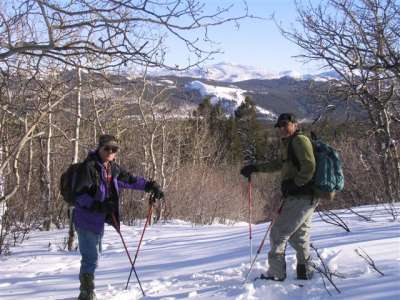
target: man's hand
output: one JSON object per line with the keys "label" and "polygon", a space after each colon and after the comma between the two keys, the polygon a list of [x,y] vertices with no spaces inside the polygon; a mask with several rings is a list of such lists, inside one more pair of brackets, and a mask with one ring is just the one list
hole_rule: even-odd
{"label": "man's hand", "polygon": [[153,193],[155,199],[160,199],[164,197],[164,194],[162,190],[161,189],[160,185],[154,181],[148,181],[145,186],[145,192],[148,192]]}
{"label": "man's hand", "polygon": [[245,166],[241,169],[240,174],[244,176],[245,177],[250,178],[252,173],[255,172],[257,172],[257,167],[254,165],[247,165]]}
{"label": "man's hand", "polygon": [[286,197],[290,195],[294,195],[298,194],[301,188],[302,187],[297,186],[294,181],[293,179],[286,179],[288,180],[284,180],[281,184],[281,191],[283,196]]}

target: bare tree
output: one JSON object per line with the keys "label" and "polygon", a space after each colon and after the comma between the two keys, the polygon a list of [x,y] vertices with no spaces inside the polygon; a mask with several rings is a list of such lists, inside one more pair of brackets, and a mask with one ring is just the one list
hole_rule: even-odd
{"label": "bare tree", "polygon": [[[5,191],[5,179],[3,173],[3,171],[1,171],[0,174],[0,198],[3,197],[4,197]],[[2,203],[0,203],[0,228],[2,225],[1,226],[3,218],[6,210],[6,203],[4,202]],[[4,136],[3,135],[6,114],[3,112],[1,119],[0,133],[0,137]],[[2,163],[3,159],[3,139],[1,139],[0,142],[0,164]]]}
{"label": "bare tree", "polygon": [[[208,28],[228,22],[235,22],[248,16],[247,5],[243,2],[243,16],[230,16],[232,5],[227,7],[218,7],[214,12],[206,13],[202,2],[190,0],[153,1],[141,0],[128,1],[116,0],[97,0],[93,1],[85,0],[74,0],[66,2],[35,0],[5,0],[0,14],[0,61],[15,55],[21,55],[39,58],[39,64],[48,60],[57,60],[64,64],[83,67],[97,70],[122,66],[132,62],[145,65],[178,68],[175,64],[169,65],[165,63],[165,55],[167,50],[164,44],[167,39],[172,39],[184,45],[190,53],[195,55],[194,61],[188,61],[187,67],[203,61],[219,51],[212,49],[208,33]],[[204,47],[204,41],[208,42],[209,46]]]}
{"label": "bare tree", "polygon": [[[48,103],[39,107],[37,115],[34,120],[30,125],[29,128],[22,137],[18,139],[16,143],[11,145],[10,150],[5,156],[2,161],[0,165],[0,173],[3,172],[10,162],[10,161],[14,161],[14,167],[17,163],[18,157],[21,151],[29,140],[33,138],[34,132],[41,122],[48,116],[52,109],[65,99],[70,93],[66,93],[55,101],[50,104]],[[12,197],[18,189],[20,185],[16,185],[10,192],[6,192],[5,195],[0,198],[0,204],[2,201],[6,201]],[[18,179],[18,173],[14,171],[14,176]]]}
{"label": "bare tree", "polygon": [[[158,88],[151,83],[147,78],[145,74],[141,80],[141,84],[142,88],[138,90],[136,94],[133,95],[133,99],[136,103],[138,107],[142,131],[142,137],[143,141],[142,146],[145,159],[145,173],[151,178],[161,183],[161,186],[164,190],[167,184],[166,177],[165,163],[166,159],[166,114],[169,112],[164,107],[169,96],[167,87]],[[164,202],[160,201],[155,204],[155,208],[153,211],[153,215],[150,219],[150,223],[159,221],[163,215],[164,207]]]}
{"label": "bare tree", "polygon": [[[19,169],[12,172],[19,164],[18,158],[29,142],[28,167],[28,192],[36,192],[31,175],[35,170],[33,156],[40,152],[33,149],[38,130],[47,132],[46,154],[43,161],[44,189],[39,191],[48,211],[53,209],[55,189],[51,184],[52,176],[56,176],[58,171],[50,165],[56,161],[56,148],[51,139],[59,139],[58,134],[74,144],[73,161],[77,160],[79,150],[78,146],[85,133],[79,132],[80,120],[84,120],[83,128],[92,120],[93,135],[89,138],[95,140],[98,131],[110,130],[109,125],[115,122],[102,123],[102,116],[110,115],[109,105],[99,107],[99,98],[95,90],[93,98],[84,97],[80,82],[78,88],[75,134],[69,133],[70,127],[67,121],[57,125],[58,110],[64,102],[63,112],[70,111],[68,106],[74,87],[71,83],[70,73],[65,67],[81,70],[111,71],[130,70],[135,66],[165,67],[173,69],[183,69],[197,64],[209,58],[218,51],[208,37],[209,28],[228,22],[236,22],[248,16],[246,3],[243,1],[243,14],[239,16],[231,16],[231,6],[217,8],[215,12],[207,13],[202,2],[190,0],[175,0],[164,2],[158,2],[143,0],[125,1],[117,0],[72,0],[67,2],[35,0],[4,0],[0,5],[0,87],[6,86],[5,92],[1,91],[0,97],[1,113],[6,119],[11,132],[20,126],[24,125],[24,133],[8,136],[1,127],[0,138],[4,146],[0,163],[0,173],[4,178],[6,187],[8,182],[17,184],[0,196],[0,203],[4,203],[16,195],[19,187]],[[178,66],[173,63],[167,63],[167,55],[166,43],[168,39],[181,44],[185,47],[188,60],[184,66]],[[46,86],[56,76],[65,86],[54,95],[44,95],[48,90]],[[86,121],[79,110],[81,106],[87,111],[86,101],[92,99],[92,103],[95,108],[95,117]],[[162,157],[160,173],[166,185],[165,161]],[[159,126],[163,135],[161,153],[165,152],[165,127]],[[118,127],[117,131],[120,136],[125,130]],[[12,101],[17,94],[19,101]],[[79,83],[82,74],[78,73]],[[156,157],[152,154],[153,162]],[[5,173],[6,168],[11,172]],[[120,120],[116,119],[118,125]]]}
{"label": "bare tree", "polygon": [[81,109],[81,102],[82,84],[82,80],[81,69],[79,66],[76,71],[77,71],[77,85],[76,106],[76,114],[74,144],[74,152],[73,163],[77,163],[79,159],[79,148],[80,128],[81,120],[82,116]]}
{"label": "bare tree", "polygon": [[[82,82],[82,78],[81,69],[79,66],[76,71],[77,71],[77,84],[76,107],[76,116],[75,127],[74,146],[74,150],[73,163],[78,163],[79,159],[79,149],[80,127],[82,115],[81,110],[81,102]],[[73,245],[75,236],[74,219],[74,207],[72,206],[68,208],[69,222],[69,226],[67,246],[69,252],[73,250]]]}
{"label": "bare tree", "polygon": [[306,60],[319,61],[327,68],[332,69],[340,76],[340,80],[334,82],[335,89],[349,100],[354,100],[360,103],[364,109],[369,121],[371,132],[375,139],[375,146],[374,153],[379,159],[385,197],[392,203],[400,198],[400,162],[398,152],[398,143],[394,137],[394,132],[398,131],[400,118],[399,111],[400,66],[399,35],[400,3],[394,0],[323,0],[316,7],[310,4],[304,5],[299,2],[297,6],[299,29],[286,30],[280,27],[285,36],[303,49],[305,53],[299,56]]}
{"label": "bare tree", "polygon": [[[43,195],[45,206],[45,220],[43,226],[45,230],[50,230],[51,225],[52,221],[52,211],[51,213],[52,205],[52,181],[51,158],[52,144],[53,128],[52,124],[53,120],[53,113],[51,109],[47,115],[48,122],[47,125],[47,130],[46,145],[45,147],[46,151],[44,164],[43,168],[44,170],[43,179],[44,183],[43,190],[46,192]],[[52,101],[51,97],[49,97],[48,102],[49,107],[51,107]]]}

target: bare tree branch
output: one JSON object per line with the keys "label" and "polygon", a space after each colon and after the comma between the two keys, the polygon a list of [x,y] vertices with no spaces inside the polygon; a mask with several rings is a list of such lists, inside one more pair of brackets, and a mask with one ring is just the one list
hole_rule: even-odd
{"label": "bare tree branch", "polygon": [[231,15],[232,5],[218,9],[212,13],[206,13],[204,4],[199,1],[187,0],[173,0],[165,2],[152,2],[135,0],[131,1],[119,0],[72,0],[68,2],[64,2],[37,0],[14,0],[5,2],[5,11],[0,13],[0,62],[15,56],[26,56],[35,57],[39,60],[54,59],[68,65],[98,70],[123,66],[129,63],[146,66],[160,66],[176,69],[176,65],[166,65],[165,60],[165,50],[163,45],[168,35],[172,36],[179,42],[183,43],[190,53],[195,53],[198,59],[183,68],[195,65],[220,51],[213,49],[211,42],[206,46],[202,41],[209,41],[208,35],[208,29],[225,23],[236,22],[249,17],[247,4],[243,1],[243,14],[236,16]]}
{"label": "bare tree branch", "polygon": [[382,276],[384,276],[384,273],[379,270],[376,265],[374,261],[362,248],[359,248],[354,250],[358,256],[359,256],[365,260],[371,268],[381,275]]}
{"label": "bare tree branch", "polygon": [[331,295],[331,294],[325,282],[326,278],[333,287],[334,287],[337,292],[337,293],[341,293],[340,289],[337,287],[333,280],[333,276],[334,277],[344,278],[344,276],[331,271],[326,263],[325,263],[317,249],[312,243],[311,247],[315,252],[320,262],[320,266],[313,262],[311,262],[311,266],[312,266],[314,270],[318,272],[323,280],[323,281],[325,288],[329,295]]}

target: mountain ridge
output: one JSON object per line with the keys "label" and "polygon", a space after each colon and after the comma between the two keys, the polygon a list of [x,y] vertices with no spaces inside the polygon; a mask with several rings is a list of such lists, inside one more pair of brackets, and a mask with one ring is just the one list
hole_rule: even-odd
{"label": "mountain ridge", "polygon": [[187,77],[205,80],[213,80],[215,81],[233,83],[243,81],[256,79],[265,80],[279,79],[287,77],[288,78],[292,78],[296,80],[308,80],[321,81],[338,80],[338,75],[333,70],[326,70],[316,73],[303,73],[293,70],[286,70],[277,72],[269,71],[262,67],[250,66],[246,65],[229,63],[224,62],[220,62],[215,64],[195,67],[189,70],[181,71],[160,70],[154,69],[149,72],[150,75],[154,77],[167,76],[169,75],[179,77]]}

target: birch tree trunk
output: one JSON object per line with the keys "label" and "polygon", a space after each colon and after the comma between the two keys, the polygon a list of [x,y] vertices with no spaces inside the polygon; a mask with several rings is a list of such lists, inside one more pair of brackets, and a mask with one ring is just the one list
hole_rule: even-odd
{"label": "birch tree trunk", "polygon": [[[166,183],[165,162],[166,164],[166,142],[167,144],[166,137],[166,127],[164,123],[162,126],[162,141],[161,160],[161,186],[164,191],[166,184]],[[164,216],[165,206],[165,201],[163,200],[162,199],[159,208],[157,212],[157,220],[162,220]]]}
{"label": "birch tree trunk", "polygon": [[[77,86],[76,109],[76,118],[75,127],[74,148],[74,152],[73,163],[77,163],[79,160],[79,146],[80,130],[81,116],[82,118],[81,111],[81,93],[82,85],[81,68],[77,67]],[[74,248],[75,233],[74,220],[74,207],[70,206],[68,209],[69,220],[68,247],[68,251],[72,251]]]}
{"label": "birch tree trunk", "polygon": [[80,130],[81,116],[82,118],[81,109],[81,93],[82,85],[81,68],[77,67],[77,88],[76,109],[76,120],[75,127],[74,148],[74,154],[73,163],[77,163],[79,160],[79,146]]}
{"label": "birch tree trunk", "polygon": [[[5,180],[3,174],[3,173],[0,169],[0,198],[4,197],[4,190]],[[1,228],[2,220],[4,215],[6,211],[6,202],[4,201],[5,202],[0,202],[0,230]],[[2,162],[3,156],[3,148],[0,144],[0,163]]]}
{"label": "birch tree trunk", "polygon": [[[26,189],[26,194],[29,198],[29,196],[31,189],[32,180],[33,162],[33,140],[32,137],[29,141],[28,150],[28,172],[27,176],[28,176],[27,180]],[[23,218],[21,219],[25,220],[26,213],[28,208],[28,201],[24,201],[23,206]],[[25,134],[29,129],[28,118],[26,115],[25,120]]]}
{"label": "birch tree trunk", "polygon": [[[61,103],[65,98],[69,96],[69,90],[61,97],[56,101],[52,103],[50,101],[50,106],[46,105],[39,110],[40,114],[31,124],[28,131],[25,132],[23,136],[19,138],[19,139],[15,144],[10,147],[5,143],[3,147],[8,147],[3,152],[3,157],[0,161],[0,174],[3,174],[4,170],[10,165],[10,161],[14,159],[22,150],[25,146],[27,142],[29,142],[33,135],[36,129],[39,125],[57,105]],[[15,187],[12,192],[4,191],[4,195],[0,197],[0,203],[9,199],[15,194]],[[35,134],[35,137],[42,135],[41,131],[40,133]]]}
{"label": "birch tree trunk", "polygon": [[[46,143],[46,154],[45,167],[44,165],[45,171],[45,178],[44,176],[45,184],[45,190],[43,194],[45,202],[45,210],[46,214],[44,223],[43,225],[45,230],[49,231],[51,226],[52,220],[52,191],[51,168],[51,153],[52,147],[51,149],[52,135],[52,112],[50,109],[48,116],[48,131]],[[51,108],[51,98],[49,96],[48,104]]]}

